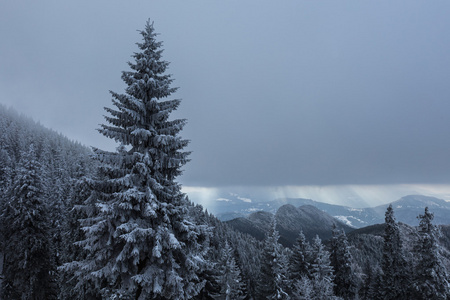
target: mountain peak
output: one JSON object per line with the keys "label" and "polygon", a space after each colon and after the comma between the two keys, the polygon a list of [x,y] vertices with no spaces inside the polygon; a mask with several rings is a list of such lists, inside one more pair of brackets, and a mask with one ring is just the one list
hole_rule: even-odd
{"label": "mountain peak", "polygon": [[[285,204],[278,209],[275,215],[278,230],[280,234],[280,238],[279,242],[285,246],[291,247],[295,242],[301,230],[307,239],[312,240],[317,233],[322,240],[326,240],[331,237],[333,224],[334,224],[348,232],[353,229],[321,210],[311,205],[305,205],[297,207],[291,204]],[[250,214],[247,218],[239,218],[226,222],[231,226],[237,230],[251,235],[258,239],[262,240],[270,227],[270,224],[273,219],[274,215],[268,212],[261,211]]]}
{"label": "mountain peak", "polygon": [[[331,216],[352,227],[359,228],[375,224],[384,223],[384,214],[389,204],[385,204],[374,207],[357,209],[349,207],[319,202],[308,199],[294,198],[282,198],[269,202],[263,202],[245,203],[245,209],[238,210],[234,210],[233,214],[222,214],[217,217],[224,221],[229,220],[234,216],[248,216],[250,212],[260,211],[264,211],[279,215],[282,214],[288,217],[293,214],[301,214],[303,218],[309,219],[308,215],[320,215],[317,211],[325,212]],[[450,224],[450,202],[434,197],[419,195],[407,195],[391,203],[394,209],[395,216],[398,221],[414,226],[418,225],[417,215],[423,214],[425,207],[429,207],[430,211],[434,213],[434,223],[437,225]],[[260,219],[268,216],[264,214],[258,217],[259,213],[249,218],[255,218]],[[297,211],[297,207],[303,207],[301,212]]]}
{"label": "mountain peak", "polygon": [[398,200],[393,202],[392,205],[403,205],[401,204],[416,206],[422,208],[424,207],[424,205],[429,207],[431,210],[433,206],[434,207],[446,207],[450,208],[450,203],[442,199],[437,198],[429,196],[417,195],[409,195],[403,197]]}

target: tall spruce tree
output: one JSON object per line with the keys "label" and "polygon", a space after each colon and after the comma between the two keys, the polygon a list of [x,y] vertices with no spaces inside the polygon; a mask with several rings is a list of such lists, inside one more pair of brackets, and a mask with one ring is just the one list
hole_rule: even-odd
{"label": "tall spruce tree", "polygon": [[15,171],[15,175],[10,188],[7,192],[7,201],[3,206],[1,217],[1,228],[6,242],[4,246],[4,270],[3,299],[56,299],[55,265],[53,259],[48,226],[49,222],[47,207],[43,197],[44,189],[41,173],[42,166],[37,160],[34,145],[30,144],[29,150],[21,153],[21,158]]}
{"label": "tall spruce tree", "polygon": [[427,206],[423,215],[419,215],[418,217],[420,221],[418,229],[419,235],[419,240],[416,249],[418,260],[415,270],[414,286],[421,299],[447,299],[450,295],[448,276],[444,266],[437,242],[438,236],[438,229],[432,223],[434,216],[429,210]]}
{"label": "tall spruce tree", "polygon": [[384,299],[409,299],[410,295],[409,293],[411,284],[408,269],[407,262],[403,250],[403,245],[400,230],[394,216],[392,205],[389,205],[385,214],[385,225],[383,251],[381,266],[382,268],[382,280],[381,284],[382,290],[382,295]]}
{"label": "tall spruce tree", "polygon": [[197,241],[198,229],[188,216],[188,202],[175,178],[182,173],[181,167],[188,161],[188,152],[183,150],[189,142],[178,136],[186,122],[182,119],[169,120],[169,116],[180,105],[180,100],[166,99],[177,90],[171,86],[172,80],[170,75],[165,74],[169,62],[162,60],[161,42],[156,41],[156,34],[152,23],[148,22],[141,33],[143,40],[138,45],[140,51],[133,54],[134,62],[129,62],[131,71],[123,72],[122,79],[127,85],[124,95],[112,92],[114,108],[105,108],[109,115],[105,117],[109,125],[102,125],[101,133],[121,144],[115,153],[93,149],[100,163],[101,177],[93,186],[93,193],[87,202],[94,202],[97,209],[93,215],[82,222],[86,233],[86,239],[80,243],[88,252],[86,259],[66,264],[62,270],[75,272],[80,290],[87,283],[99,289],[102,299],[189,299],[198,294],[204,283],[196,276],[204,263]]}

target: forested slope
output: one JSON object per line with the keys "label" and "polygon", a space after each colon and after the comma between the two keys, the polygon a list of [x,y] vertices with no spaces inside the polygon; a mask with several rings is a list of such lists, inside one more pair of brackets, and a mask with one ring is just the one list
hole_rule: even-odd
{"label": "forested slope", "polygon": [[[56,278],[49,279],[48,273],[56,272],[56,267],[60,262],[68,211],[72,209],[71,192],[75,182],[83,176],[93,174],[96,165],[91,158],[92,151],[79,143],[75,142],[52,130],[47,129],[29,118],[19,114],[13,110],[0,105],[0,212],[2,261],[4,261],[2,273],[7,281],[9,272],[18,272],[20,265],[27,265],[36,264],[40,261],[41,265],[34,267],[40,270],[39,280],[33,280],[33,274],[22,273],[22,279],[36,285],[35,289],[52,289],[51,285],[56,285]],[[5,294],[12,298],[25,293],[20,290],[9,289],[10,285],[4,284]]]}
{"label": "forested slope", "polygon": [[[382,224],[356,230],[346,237],[343,231],[328,223],[331,239],[323,242],[318,237],[308,240],[301,232],[292,248],[283,248],[277,228],[283,228],[295,223],[300,227],[307,226],[310,222],[303,223],[302,218],[282,218],[276,224],[274,216],[269,214],[260,233],[262,242],[249,235],[236,231],[207,212],[200,206],[188,202],[186,219],[197,227],[200,250],[205,263],[196,273],[203,286],[192,299],[221,299],[230,293],[237,299],[259,299],[268,295],[280,294],[282,299],[330,299],[338,295],[345,299],[359,298],[364,299],[386,298],[390,292],[399,299],[406,299],[416,292],[418,299],[427,299],[430,293],[438,293],[443,297],[446,293],[447,271],[450,267],[449,226],[431,227],[432,215],[426,212],[421,218],[422,227],[415,228],[404,224],[397,224],[393,218],[388,219],[391,225]],[[91,158],[93,153],[90,149],[70,140],[53,130],[49,130],[12,110],[0,106],[0,139],[1,243],[2,255],[0,261],[4,260],[2,273],[3,283],[0,293],[6,299],[17,299],[34,291],[34,295],[47,299],[73,299],[77,283],[72,275],[61,268],[65,263],[84,256],[87,252],[75,242],[85,239],[79,220],[86,217],[86,213],[79,209],[90,199],[92,179],[98,177],[99,164]],[[395,274],[385,273],[393,267],[387,264],[391,256],[398,256],[404,263],[398,271],[409,275],[402,279]],[[400,280],[410,281],[408,289],[395,292],[387,289]],[[19,285],[22,289],[8,285],[8,274],[14,274],[14,280],[21,282],[31,282],[31,285]],[[23,270],[24,263],[34,270],[40,270],[37,274]],[[433,269],[426,271],[426,260],[433,262]],[[391,241],[394,236],[396,243],[394,250]],[[415,270],[420,267],[424,270],[421,274]],[[310,227],[308,237],[314,234]],[[81,295],[78,299],[89,299]],[[436,273],[438,277],[427,275]]]}

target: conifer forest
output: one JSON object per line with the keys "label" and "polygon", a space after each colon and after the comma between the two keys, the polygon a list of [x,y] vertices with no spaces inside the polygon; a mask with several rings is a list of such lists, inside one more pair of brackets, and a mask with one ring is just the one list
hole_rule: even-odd
{"label": "conifer forest", "polygon": [[61,135],[8,108],[0,107],[0,299],[208,299],[450,299],[449,271],[450,267],[450,229],[445,225],[434,225],[432,211],[427,208],[418,216],[419,226],[411,226],[396,221],[395,207],[389,206],[385,213],[385,223],[346,233],[337,223],[329,228],[331,238],[322,240],[319,235],[309,238],[300,230],[293,246],[283,246],[280,242],[279,226],[273,217],[262,240],[234,229],[191,201],[176,180],[189,160],[188,141],[181,136],[186,119],[173,119],[172,113],[183,103],[171,95],[177,90],[172,85],[173,77],[166,72],[169,63],[163,59],[163,47],[151,21],[147,21],[128,68],[121,77],[126,86],[123,92],[111,91],[112,104],[106,110],[105,121],[98,132],[117,143],[116,151],[88,148]]}

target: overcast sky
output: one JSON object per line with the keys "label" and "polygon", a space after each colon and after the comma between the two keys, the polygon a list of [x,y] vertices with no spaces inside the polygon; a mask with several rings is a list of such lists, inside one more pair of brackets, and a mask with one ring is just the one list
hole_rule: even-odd
{"label": "overcast sky", "polygon": [[368,186],[448,186],[450,178],[450,1],[444,1],[230,1],[110,1],[23,1],[0,1],[0,102],[32,117],[37,121],[89,146],[113,150],[113,144],[94,130],[103,122],[104,106],[111,106],[110,90],[123,93],[124,85],[120,78],[141,38],[137,31],[143,29],[147,18],[151,19],[164,44],[164,59],[171,62],[169,70],[180,90],[173,96],[184,99],[175,116],[189,119],[182,136],[190,140],[191,160],[180,180],[185,186],[200,188],[307,186],[357,186],[362,190]]}

